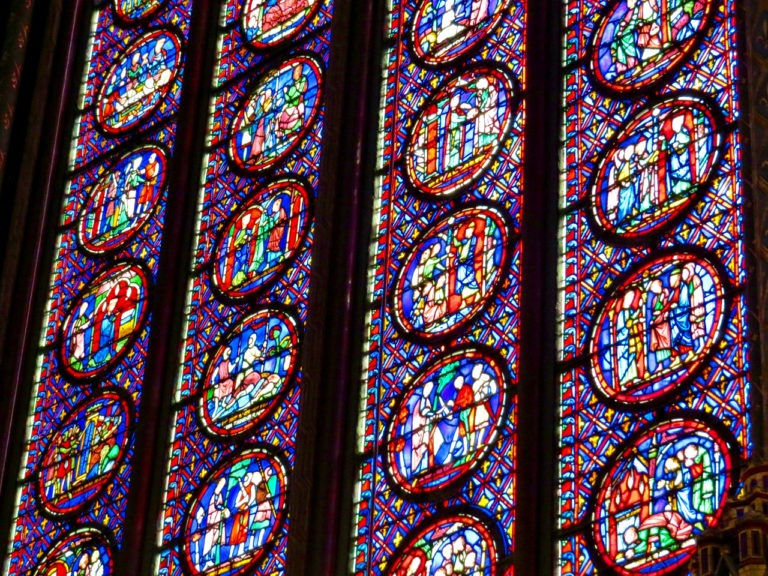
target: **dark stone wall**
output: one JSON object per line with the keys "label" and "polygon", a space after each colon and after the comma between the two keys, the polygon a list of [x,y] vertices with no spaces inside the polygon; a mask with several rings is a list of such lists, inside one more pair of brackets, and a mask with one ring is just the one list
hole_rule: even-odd
{"label": "dark stone wall", "polygon": [[[41,158],[41,150],[46,149],[53,130],[46,124],[44,112],[50,107],[52,92],[57,101],[60,97],[51,86],[59,82],[53,73],[53,65],[57,51],[68,36],[61,37],[62,0],[9,0],[0,11],[0,18],[6,17],[7,21],[0,20],[0,346],[4,345],[11,308],[26,305],[23,301],[15,301],[21,259],[32,254],[34,244],[27,231],[38,226],[30,220],[38,220],[43,208],[39,202],[45,195],[39,190],[34,189],[33,181],[41,166],[50,164],[49,159]],[[72,12],[75,2],[64,0]]]}
{"label": "dark stone wall", "polygon": [[755,410],[755,423],[753,434],[757,457],[768,457],[768,433],[766,426],[767,402],[763,392],[768,382],[768,0],[745,0],[743,8],[746,41],[744,45],[745,63],[744,69],[746,84],[744,92],[746,106],[744,106],[745,149],[743,166],[746,190],[752,195],[752,202],[747,204],[747,214],[750,210],[754,216],[754,238],[748,241],[748,246],[753,248],[755,271],[754,294],[757,306],[753,311],[758,331],[757,339],[758,345],[755,351],[756,380],[752,398]]}

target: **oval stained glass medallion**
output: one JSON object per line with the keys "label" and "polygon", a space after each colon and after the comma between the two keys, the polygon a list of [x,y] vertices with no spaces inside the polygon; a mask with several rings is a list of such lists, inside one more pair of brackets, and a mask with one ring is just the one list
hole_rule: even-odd
{"label": "oval stained glass medallion", "polygon": [[212,434],[219,437],[237,436],[246,433],[256,427],[272,410],[291,383],[297,369],[298,346],[299,342],[298,322],[291,314],[275,309],[264,309],[247,316],[229,332],[215,350],[202,378],[202,391],[198,407],[199,417],[205,429]]}
{"label": "oval stained glass medallion", "polygon": [[109,133],[116,134],[127,131],[140,123],[150,116],[165,98],[172,88],[182,60],[181,41],[176,33],[166,30],[154,30],[140,37],[119,57],[106,76],[99,91],[95,110],[96,120],[99,126]]}
{"label": "oval stained glass medallion", "polygon": [[83,248],[93,254],[100,254],[119,248],[148,221],[162,193],[166,172],[166,155],[162,148],[151,145],[144,145],[122,156],[115,165],[98,180],[91,191],[77,224],[78,241]]}
{"label": "oval stained glass medallion", "polygon": [[130,348],[142,327],[148,311],[148,277],[143,267],[137,263],[121,262],[96,276],[86,288],[75,299],[63,325],[61,337],[60,352],[63,367],[69,375],[79,378],[92,378],[100,375],[112,368]]}
{"label": "oval stained glass medallion", "polygon": [[675,418],[652,425],[617,453],[596,489],[591,516],[591,539],[602,561],[616,573],[627,576],[670,573],[688,561],[696,550],[696,536],[717,524],[730,488],[732,468],[730,450],[726,442],[711,426],[692,418]]}
{"label": "oval stained glass medallion", "polygon": [[490,205],[475,205],[463,208],[438,221],[422,234],[419,240],[406,254],[395,279],[391,303],[391,310],[397,326],[402,333],[415,339],[427,341],[452,335],[474,319],[490,302],[496,290],[506,277],[512,254],[512,226],[503,210]]}
{"label": "oval stained glass medallion", "polygon": [[272,183],[251,202],[235,214],[224,226],[216,246],[212,269],[212,280],[215,287],[227,296],[234,298],[241,298],[254,294],[272,282],[289,263],[300,247],[308,232],[310,221],[308,210],[309,202],[309,193],[304,185],[294,179],[284,179]]}
{"label": "oval stained glass medallion", "polygon": [[639,111],[619,130],[598,162],[590,191],[591,217],[599,228],[612,235],[629,239],[652,233],[692,206],[719,161],[723,142],[716,115],[706,101],[693,95],[671,97]]}
{"label": "oval stained glass medallion", "polygon": [[287,474],[285,463],[269,449],[258,447],[248,449],[222,462],[197,490],[190,502],[183,528],[182,558],[187,569],[195,576],[236,576],[252,570],[263,555],[269,550],[282,524],[286,511]]}
{"label": "oval stained glass medallion", "polygon": [[320,0],[245,0],[242,7],[241,20],[243,32],[246,39],[252,46],[261,49],[273,47],[298,34],[314,15],[320,5]]}
{"label": "oval stained glass medallion", "polygon": [[517,83],[501,68],[490,64],[474,66],[451,79],[434,94],[420,111],[409,135],[405,155],[405,169],[408,181],[421,192],[431,196],[442,197],[458,193],[481,177],[494,159],[511,127],[517,107]]}
{"label": "oval stained glass medallion", "polygon": [[141,20],[150,16],[162,6],[165,0],[114,0],[114,5],[117,15],[123,20],[128,22]]}
{"label": "oval stained glass medallion", "polygon": [[99,529],[90,527],[83,527],[75,530],[57,541],[53,546],[44,556],[33,572],[33,576],[69,576],[83,574],[97,574],[101,576],[112,576],[114,569],[111,548],[108,537]]}
{"label": "oval stained glass medallion", "polygon": [[117,471],[128,443],[132,420],[132,402],[116,390],[104,390],[96,397],[86,401],[71,412],[53,436],[41,460],[38,471],[38,496],[42,506],[48,513],[59,516],[77,511],[96,498]]}
{"label": "oval stained glass medallion", "polygon": [[465,55],[494,30],[512,3],[512,0],[422,0],[414,17],[410,37],[412,49],[417,58],[428,64],[435,65],[451,62]]}
{"label": "oval stained glass medallion", "polygon": [[449,574],[466,574],[476,576],[496,576],[498,572],[498,560],[499,548],[490,528],[481,520],[470,513],[456,512],[439,519],[430,519],[413,529],[412,535],[408,537],[405,545],[400,547],[393,557],[385,572],[387,576],[415,575],[422,576],[441,576]]}
{"label": "oval stained glass medallion", "polygon": [[645,0],[614,0],[598,25],[590,41],[590,72],[598,84],[615,92],[623,93],[650,88],[661,80],[679,64],[690,55],[707,26],[716,4],[715,0],[699,0],[695,2],[683,0],[668,0],[661,2]]}
{"label": "oval stained glass medallion", "polygon": [[402,392],[387,425],[386,469],[391,482],[399,489],[410,495],[424,495],[444,489],[458,482],[472,472],[485,457],[497,438],[499,427],[505,420],[509,402],[509,377],[501,360],[487,350],[470,347],[452,351],[427,365]]}
{"label": "oval stained glass medallion", "polygon": [[229,140],[228,153],[234,164],[242,169],[255,172],[268,169],[288,155],[311,125],[320,108],[322,76],[320,63],[313,56],[303,55],[289,59],[265,75],[243,101],[231,124]]}
{"label": "oval stained glass medallion", "polygon": [[717,268],[708,259],[684,252],[668,254],[645,263],[632,273],[606,296],[591,328],[589,345],[591,378],[599,393],[608,399],[628,405],[641,405],[657,400],[679,389],[694,373],[720,339],[727,308],[724,286]]}

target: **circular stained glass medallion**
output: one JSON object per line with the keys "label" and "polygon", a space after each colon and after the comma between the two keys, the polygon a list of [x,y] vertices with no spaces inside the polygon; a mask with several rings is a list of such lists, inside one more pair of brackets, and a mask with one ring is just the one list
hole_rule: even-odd
{"label": "circular stained glass medallion", "polygon": [[590,340],[590,364],[592,380],[599,393],[608,399],[628,405],[640,405],[655,401],[679,389],[694,373],[720,339],[727,308],[724,285],[715,265],[706,258],[689,253],[668,253],[643,264],[611,291],[604,301],[591,329]]}
{"label": "circular stained glass medallion", "polygon": [[250,171],[261,171],[269,168],[284,158],[298,143],[313,121],[320,108],[322,75],[320,63],[313,56],[303,55],[289,59],[263,77],[245,99],[231,124],[228,151],[233,162],[242,169]]}
{"label": "circular stained glass medallion", "polygon": [[511,223],[502,209],[489,205],[475,205],[463,208],[440,220],[423,233],[419,241],[407,254],[395,280],[391,309],[396,324],[402,333],[415,339],[427,341],[453,335],[476,317],[490,302],[496,290],[506,277],[512,254]]}
{"label": "circular stained glass medallion", "polygon": [[696,537],[718,523],[731,483],[731,458],[728,444],[710,425],[693,418],[674,418],[657,424],[646,430],[618,452],[597,487],[591,517],[591,537],[602,561],[616,573],[628,576],[644,574],[666,574],[674,571],[689,560],[696,550]]}
{"label": "circular stained glass medallion", "polygon": [[259,49],[273,47],[298,34],[314,15],[320,4],[320,0],[244,0],[241,17],[244,36],[251,45]]}
{"label": "circular stained glass medallion", "polygon": [[148,277],[143,267],[137,263],[122,262],[96,276],[75,300],[63,324],[60,350],[63,367],[69,375],[79,378],[92,378],[100,375],[112,368],[130,348],[142,327],[148,311]]}
{"label": "circular stained glass medallion", "polygon": [[422,0],[414,19],[414,23],[411,32],[411,42],[413,51],[418,58],[427,64],[436,65],[451,62],[465,55],[494,30],[512,3],[512,0]]}
{"label": "circular stained glass medallion", "polygon": [[239,211],[223,228],[216,249],[212,272],[212,280],[216,288],[229,297],[242,298],[256,293],[275,279],[298,251],[308,231],[310,220],[308,211],[309,193],[304,185],[293,179],[283,179],[271,184],[251,202]]}
{"label": "circular stained glass medallion", "polygon": [[108,133],[115,134],[129,130],[149,117],[169,93],[179,70],[182,57],[181,48],[182,42],[176,33],[165,30],[155,30],[144,35],[135,41],[116,62],[107,74],[98,94],[95,114],[97,123]]}
{"label": "circular stained glass medallion", "polygon": [[459,482],[483,460],[496,440],[499,427],[505,419],[509,401],[508,392],[510,379],[500,359],[489,351],[473,347],[451,351],[425,367],[403,391],[392,413],[387,429],[387,472],[394,485],[410,495],[428,495]]}
{"label": "circular stained glass medallion", "polygon": [[218,437],[229,437],[244,434],[256,427],[272,410],[290,384],[296,371],[299,339],[297,321],[291,314],[275,309],[265,309],[248,316],[226,336],[216,350],[206,369],[202,383],[202,392],[198,408],[200,418],[205,429]]}
{"label": "circular stained glass medallion", "polygon": [[130,22],[134,21],[138,21],[150,16],[160,8],[163,4],[165,0],[114,0],[114,5],[116,13],[122,20]]}
{"label": "circular stained glass medallion", "polygon": [[504,70],[492,65],[477,65],[450,80],[433,95],[420,112],[409,135],[405,159],[407,179],[420,191],[431,196],[441,197],[457,193],[479,179],[494,159],[511,127],[517,105],[517,84]]}
{"label": "circular stained glass medallion", "polygon": [[182,556],[187,569],[196,576],[236,576],[251,570],[272,545],[285,516],[287,480],[286,467],[280,458],[269,449],[259,447],[246,450],[226,460],[214,470],[196,492],[190,503],[183,528],[183,545]]}
{"label": "circular stained glass medallion", "polygon": [[590,70],[597,83],[614,92],[624,93],[650,88],[659,82],[680,63],[690,55],[707,26],[716,4],[715,0],[670,0],[662,2],[647,0],[615,0],[601,20],[590,41]]}
{"label": "circular stained glass medallion", "polygon": [[114,166],[98,180],[91,191],[83,211],[80,215],[77,226],[78,240],[83,248],[94,254],[100,254],[119,248],[139,229],[147,222],[162,193],[166,171],[166,153],[157,146],[147,145],[136,149],[123,156]]}
{"label": "circular stained glass medallion", "polygon": [[114,569],[109,538],[99,529],[92,527],[83,527],[75,530],[57,541],[53,546],[44,556],[33,572],[33,576],[69,576],[83,574],[97,574],[101,576],[112,576]]}
{"label": "circular stained glass medallion", "polygon": [[641,110],[620,129],[598,162],[590,193],[592,219],[600,229],[614,236],[628,239],[640,237],[656,231],[692,206],[720,158],[723,140],[718,129],[719,123],[713,110],[703,99],[693,96],[675,96]]}
{"label": "circular stained glass medallion", "polygon": [[58,516],[77,511],[95,499],[117,471],[126,449],[132,417],[132,402],[116,390],[107,390],[77,407],[69,414],[52,438],[38,468],[38,495],[44,510],[51,514]]}
{"label": "circular stained glass medallion", "polygon": [[388,576],[404,576],[408,575],[429,576],[441,576],[451,574],[470,574],[474,576],[495,576],[498,572],[498,546],[490,528],[481,520],[470,513],[456,512],[439,519],[429,519],[413,530],[413,534],[395,554],[385,573]]}

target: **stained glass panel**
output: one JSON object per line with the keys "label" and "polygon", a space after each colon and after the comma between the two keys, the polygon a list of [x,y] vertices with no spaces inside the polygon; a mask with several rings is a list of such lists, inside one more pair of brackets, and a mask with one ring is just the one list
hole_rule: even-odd
{"label": "stained glass panel", "polygon": [[525,108],[525,1],[407,0],[389,2],[380,119],[376,190],[368,281],[368,316],[358,432],[359,473],[351,570],[356,574],[501,574],[513,561],[515,533],[517,394],[519,325],[520,245]]}
{"label": "stained glass panel", "polygon": [[269,552],[272,543],[286,515],[287,475],[286,467],[272,451],[266,448],[256,448],[239,453],[233,458],[222,463],[200,487],[191,502],[190,510],[195,512],[187,516],[184,527],[183,558],[189,572],[193,574],[224,576],[232,576],[243,573],[257,564],[260,557]]}
{"label": "stained glass panel", "polygon": [[183,332],[182,357],[174,394],[172,433],[158,539],[156,574],[234,575],[243,573],[284,574],[289,526],[287,500],[295,458],[298,417],[302,388],[301,348],[308,311],[314,223],[313,208],[318,190],[324,115],[324,80],[328,62],[333,0],[226,0],[222,5],[202,176]]}
{"label": "stained glass panel", "polygon": [[734,485],[736,465],[751,455],[749,390],[750,356],[746,302],[747,270],[740,142],[735,3],[638,0],[571,0],[566,3],[563,103],[565,144],[562,151],[559,326],[560,422],[558,527],[560,531],[558,574],[579,576],[607,571],[622,574],[666,574],[685,566],[695,551],[695,537],[718,522],[723,502]]}
{"label": "stained glass panel", "polygon": [[168,0],[164,2],[114,2],[92,12],[84,74],[80,86],[64,196],[59,220],[48,297],[39,344],[23,461],[18,481],[16,507],[5,573],[46,575],[80,573],[113,574],[113,557],[122,542],[137,424],[141,419],[141,400],[152,313],[153,294],[163,233],[168,165],[173,161],[176,125],[192,1]]}

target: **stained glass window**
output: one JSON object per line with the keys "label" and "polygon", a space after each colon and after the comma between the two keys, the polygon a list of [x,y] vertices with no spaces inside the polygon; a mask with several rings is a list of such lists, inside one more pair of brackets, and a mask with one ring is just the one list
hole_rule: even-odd
{"label": "stained glass window", "polygon": [[308,308],[314,223],[313,212],[319,181],[324,110],[324,80],[328,64],[332,0],[227,0],[222,4],[201,186],[199,192],[193,255],[185,313],[181,364],[174,395],[172,435],[159,531],[156,573],[231,576],[247,573],[280,574],[285,572],[289,519],[287,502],[296,455],[298,415],[304,377],[300,361]]}
{"label": "stained glass window", "polygon": [[88,44],[69,156],[67,180],[59,221],[45,317],[37,351],[36,369],[23,461],[17,484],[17,497],[9,552],[4,573],[46,575],[75,573],[112,574],[115,549],[121,546],[137,424],[141,419],[142,392],[154,287],[162,239],[168,165],[172,162],[191,7],[190,0],[145,1],[115,1],[92,11]]}
{"label": "stained glass window", "polygon": [[367,333],[358,434],[358,478],[351,569],[355,574],[497,574],[511,565],[514,551],[516,504],[515,492],[520,263],[519,233],[522,205],[522,165],[524,157],[526,3],[521,1],[405,0],[389,2],[380,120],[377,179],[369,269]]}
{"label": "stained glass window", "polygon": [[[218,0],[195,15],[195,33],[205,44],[188,56],[193,0],[95,0],[82,7],[87,38],[72,106],[74,124],[60,171],[50,273],[42,280],[43,326],[24,356],[35,381],[13,384],[30,398],[20,465],[11,463],[13,506],[3,574],[112,576],[130,570],[120,563],[138,541],[137,563],[157,576],[232,576],[286,573],[307,551],[291,552],[324,529],[307,525],[328,510],[334,527],[354,496],[349,533],[323,535],[313,559],[350,544],[349,572],[361,576],[509,575],[532,571],[525,559],[557,550],[551,565],[560,576],[682,574],[693,557],[697,538],[722,520],[724,502],[738,487],[737,470],[752,456],[747,251],[742,166],[736,0],[564,0],[559,14],[528,13],[528,0],[392,0],[356,19],[357,0]],[[373,208],[361,310],[363,346],[319,363],[345,374],[334,383],[311,360],[330,350],[323,317],[355,317],[326,287],[354,283],[355,233],[335,238],[343,211],[356,220]],[[334,422],[306,441],[307,417],[328,418],[316,386],[341,403],[351,385],[358,394],[354,454],[341,456],[343,422]],[[355,37],[381,47],[380,102],[366,123],[354,76],[369,59],[355,54]],[[556,332],[535,351],[556,347],[554,373],[529,365],[532,316],[557,304]],[[534,63],[556,64],[549,74],[528,66],[527,44],[563,16],[562,61],[532,53]],[[538,415],[557,421],[557,443],[535,438],[533,462],[517,458]],[[525,486],[533,471],[555,467],[556,494]],[[561,95],[559,134],[536,134],[551,123],[545,91]],[[554,235],[534,219],[559,194]],[[560,153],[559,190],[547,189],[546,160]],[[160,445],[157,469],[139,470],[152,459],[136,440]],[[152,526],[126,527],[140,502]],[[341,272],[323,259],[334,250],[349,251]],[[185,71],[201,96],[181,103]],[[305,519],[299,512],[318,493],[330,496]],[[313,449],[323,454],[332,447],[335,456],[308,471]],[[538,255],[544,255],[541,278],[522,278]],[[177,142],[202,133],[182,159]],[[535,241],[560,247],[551,260]],[[150,383],[146,365],[169,378]],[[378,146],[367,167],[365,138]],[[374,196],[360,200],[369,174]],[[369,17],[365,32],[344,29]],[[521,308],[521,294],[544,288]],[[168,423],[140,436],[142,424]],[[179,304],[181,317],[157,312]],[[343,469],[327,485],[329,467]],[[344,380],[360,367],[360,382]]]}
{"label": "stained glass window", "polygon": [[568,0],[565,13],[564,146],[562,150],[559,373],[560,377],[559,526],[558,574],[665,574],[686,567],[695,550],[695,538],[718,522],[739,463],[751,455],[749,388],[750,353],[747,336],[745,226],[741,166],[735,6],[734,1]]}

